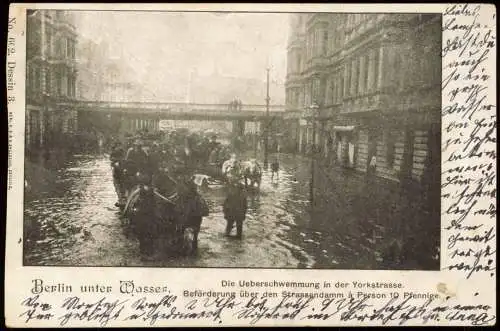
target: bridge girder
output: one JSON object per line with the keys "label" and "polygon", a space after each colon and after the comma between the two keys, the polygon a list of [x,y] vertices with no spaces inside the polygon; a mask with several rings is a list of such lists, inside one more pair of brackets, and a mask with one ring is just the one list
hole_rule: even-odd
{"label": "bridge girder", "polygon": [[[117,110],[108,108],[102,109],[96,109],[76,108],[82,112],[95,113],[97,112],[105,114],[120,115],[127,117],[137,117],[164,120],[220,120],[231,121],[236,120],[257,121],[265,119],[267,115],[261,111],[233,113],[228,112],[223,114],[210,112],[210,111],[205,112],[201,111],[181,113],[177,113],[157,111],[154,112],[148,111],[143,112],[139,110],[127,110],[119,109]],[[269,111],[269,117],[284,117],[284,112],[280,111]]]}

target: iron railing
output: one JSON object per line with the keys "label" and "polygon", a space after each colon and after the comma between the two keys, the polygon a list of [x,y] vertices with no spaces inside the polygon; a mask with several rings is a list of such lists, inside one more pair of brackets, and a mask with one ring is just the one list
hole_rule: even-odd
{"label": "iron railing", "polygon": [[[61,106],[75,106],[79,108],[92,109],[113,109],[117,110],[121,109],[126,110],[132,109],[136,110],[180,112],[178,113],[202,111],[207,112],[258,112],[266,112],[266,105],[254,105],[250,104],[241,106],[241,110],[234,110],[227,104],[205,104],[199,103],[167,102],[132,102],[110,101],[95,101],[77,100],[70,103],[61,103]],[[270,105],[268,109],[272,112],[285,112],[285,105]]]}

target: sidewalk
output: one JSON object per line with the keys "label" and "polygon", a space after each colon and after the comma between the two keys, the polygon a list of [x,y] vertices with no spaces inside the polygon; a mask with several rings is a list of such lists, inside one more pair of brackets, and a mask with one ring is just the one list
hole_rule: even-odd
{"label": "sidewalk", "polygon": [[355,245],[366,246],[367,250],[374,253],[360,258],[367,259],[366,264],[376,268],[385,269],[389,268],[400,269],[439,269],[439,260],[435,258],[440,241],[440,217],[439,210],[432,212],[423,199],[423,194],[417,190],[403,190],[398,184],[377,178],[368,178],[366,174],[349,169],[327,166],[320,161],[316,163],[315,182],[315,206],[314,213],[315,217],[328,220],[332,224],[331,228],[341,238],[351,238]]}

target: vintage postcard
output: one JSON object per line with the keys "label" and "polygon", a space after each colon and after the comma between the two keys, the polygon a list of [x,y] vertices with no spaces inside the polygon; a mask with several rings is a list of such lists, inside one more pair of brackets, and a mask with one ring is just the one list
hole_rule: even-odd
{"label": "vintage postcard", "polygon": [[469,4],[356,4],[32,4],[10,5],[6,64],[9,130],[8,198],[5,268],[5,314],[7,327],[273,326],[490,326],[496,324],[496,6]]}

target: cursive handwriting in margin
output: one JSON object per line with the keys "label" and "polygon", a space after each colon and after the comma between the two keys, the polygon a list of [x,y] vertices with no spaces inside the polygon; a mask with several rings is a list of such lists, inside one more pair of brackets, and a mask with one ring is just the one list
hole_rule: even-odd
{"label": "cursive handwriting in margin", "polygon": [[446,235],[445,253],[447,262],[444,269],[463,272],[467,279],[478,273],[488,273],[492,278],[495,274],[496,247],[495,240],[496,194],[496,107],[493,103],[491,85],[495,78],[491,76],[491,60],[496,48],[495,20],[494,13],[486,7],[474,4],[456,4],[448,7],[443,16],[443,91],[443,137],[442,198]]}
{"label": "cursive handwriting in margin", "polygon": [[103,297],[98,300],[85,300],[77,296],[66,297],[58,304],[50,304],[44,301],[41,294],[25,298],[21,304],[25,311],[19,315],[25,318],[26,325],[39,320],[57,321],[61,326],[70,326],[75,322],[84,322],[90,326],[112,326],[112,322],[129,321],[139,321],[149,326],[162,325],[169,321],[195,320],[206,323],[220,323],[233,320],[244,321],[251,325],[257,325],[264,321],[315,321],[340,320],[340,322],[374,322],[383,325],[403,325],[411,321],[422,325],[433,321],[466,322],[472,325],[485,325],[496,319],[494,308],[488,305],[460,305],[449,298],[443,299],[432,297],[425,299],[408,296],[391,296],[382,300],[366,296],[347,296],[343,298],[285,297],[278,299],[266,298],[262,296],[243,299],[232,297],[199,298],[182,302],[174,295],[156,296],[134,300]]}

